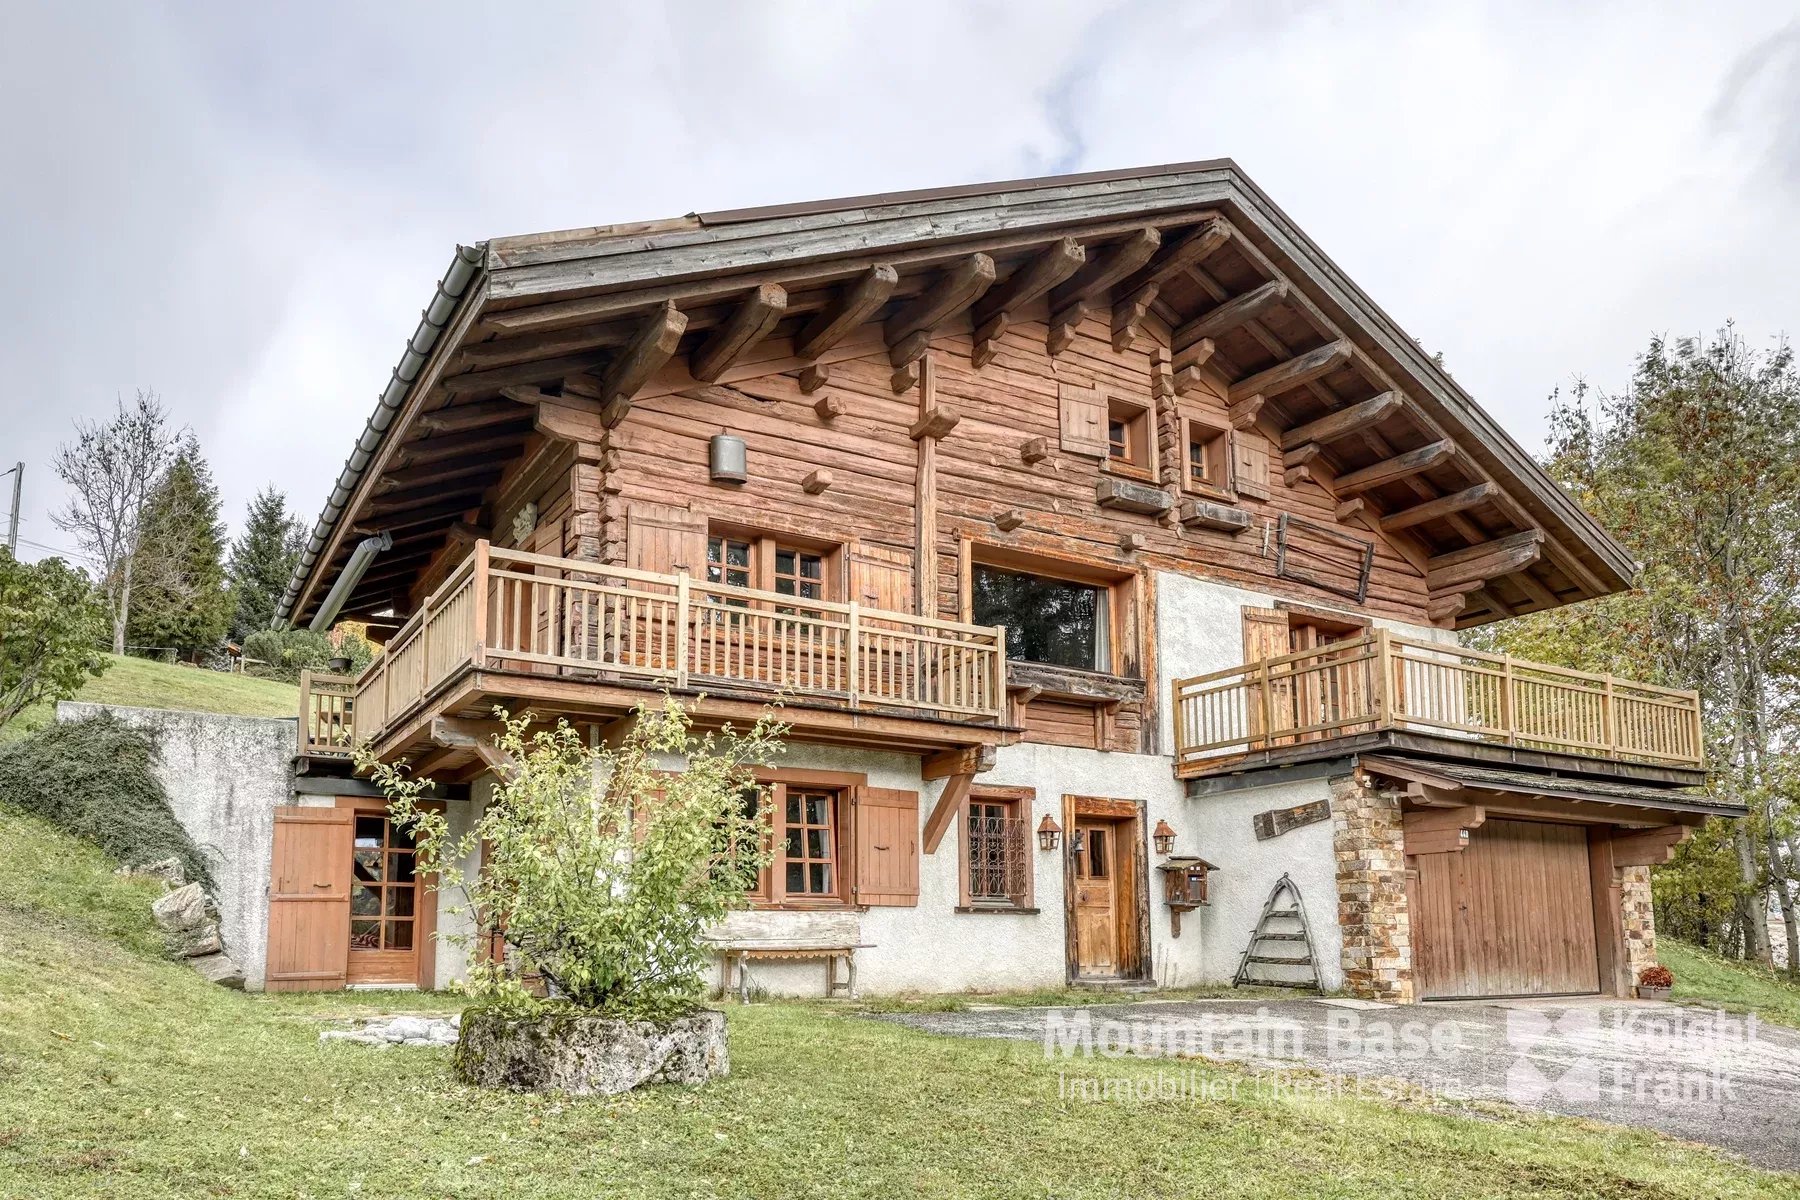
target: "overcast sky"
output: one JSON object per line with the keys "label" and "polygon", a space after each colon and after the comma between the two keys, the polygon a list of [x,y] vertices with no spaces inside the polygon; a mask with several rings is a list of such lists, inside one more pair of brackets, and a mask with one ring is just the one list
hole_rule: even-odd
{"label": "overcast sky", "polygon": [[47,515],[65,499],[49,460],[76,415],[104,416],[117,395],[150,386],[202,440],[235,528],[252,493],[273,481],[311,523],[456,244],[503,235],[866,192],[1230,156],[1530,450],[1541,449],[1547,393],[1578,376],[1615,389],[1652,333],[1704,334],[1730,318],[1757,345],[1800,328],[1800,10],[1788,3],[1194,3],[860,3],[582,4],[288,4],[286,18],[243,5],[8,1],[0,12],[0,216],[10,268],[0,301],[0,468],[26,461],[23,537],[41,546],[71,546]]}

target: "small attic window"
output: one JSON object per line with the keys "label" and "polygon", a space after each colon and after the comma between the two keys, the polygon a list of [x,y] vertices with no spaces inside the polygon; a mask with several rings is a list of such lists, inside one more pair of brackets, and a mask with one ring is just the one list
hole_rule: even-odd
{"label": "small attic window", "polygon": [[1191,417],[1184,420],[1184,470],[1183,485],[1186,490],[1228,496],[1233,492],[1231,441],[1230,428],[1214,426]]}
{"label": "small attic window", "polygon": [[1149,471],[1149,416],[1146,406],[1127,400],[1112,397],[1109,401],[1107,431],[1109,464]]}

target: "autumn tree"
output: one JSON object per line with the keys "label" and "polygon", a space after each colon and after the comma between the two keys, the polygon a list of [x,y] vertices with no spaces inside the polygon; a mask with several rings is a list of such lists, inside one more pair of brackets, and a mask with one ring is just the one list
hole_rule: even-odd
{"label": "autumn tree", "polygon": [[1702,695],[1711,790],[1721,799],[1747,805],[1752,816],[1692,840],[1657,877],[1659,916],[1669,929],[1748,957],[1770,958],[1763,898],[1773,886],[1786,920],[1789,963],[1800,967],[1800,928],[1791,898],[1800,767],[1796,744],[1800,674],[1800,384],[1790,347],[1753,350],[1728,326],[1710,341],[1653,339],[1625,392],[1608,396],[1582,385],[1555,401],[1547,469],[1643,564],[1635,591],[1495,625],[1489,641],[1514,654],[1695,689]]}
{"label": "autumn tree", "polygon": [[120,398],[114,416],[105,422],[75,420],[76,441],[59,446],[53,468],[74,494],[67,505],[52,515],[55,525],[73,535],[83,552],[96,564],[109,611],[113,652],[124,654],[146,509],[152,493],[178,453],[184,433],[172,425],[165,407],[153,391],[139,390],[130,405]]}
{"label": "autumn tree", "polygon": [[271,486],[258,493],[250,503],[243,532],[233,544],[228,565],[228,574],[236,601],[229,636],[239,643],[256,632],[271,628],[277,606],[299,562],[305,543],[305,526],[288,511],[285,495]]}

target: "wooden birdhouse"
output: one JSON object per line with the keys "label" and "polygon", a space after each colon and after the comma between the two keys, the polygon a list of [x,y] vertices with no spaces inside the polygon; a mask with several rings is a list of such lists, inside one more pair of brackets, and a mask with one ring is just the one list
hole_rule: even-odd
{"label": "wooden birdhouse", "polygon": [[1164,878],[1165,900],[1171,911],[1171,937],[1179,937],[1181,914],[1208,904],[1209,873],[1220,868],[1196,856],[1176,856],[1168,859],[1158,867]]}

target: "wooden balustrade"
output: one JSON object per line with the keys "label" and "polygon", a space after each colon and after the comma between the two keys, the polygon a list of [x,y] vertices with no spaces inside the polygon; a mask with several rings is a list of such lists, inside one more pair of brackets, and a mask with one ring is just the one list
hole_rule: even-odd
{"label": "wooden balustrade", "polygon": [[1413,730],[1583,756],[1688,767],[1704,765],[1698,694],[1669,689],[1436,643],[1412,640],[1380,631],[1354,639],[1173,682],[1177,773],[1192,773],[1211,759],[1382,729]]}
{"label": "wooden balustrade", "polygon": [[944,720],[997,720],[1004,706],[1004,630],[697,581],[684,573],[671,575],[491,547],[483,540],[389,641],[385,651],[356,681],[354,701],[359,736],[371,737],[420,704],[440,685],[466,667],[579,679],[637,680],[678,687],[729,686],[924,712]]}
{"label": "wooden balustrade", "polygon": [[298,728],[298,754],[310,757],[348,757],[356,744],[353,697],[355,681],[349,676],[303,671],[300,678],[301,701]]}

